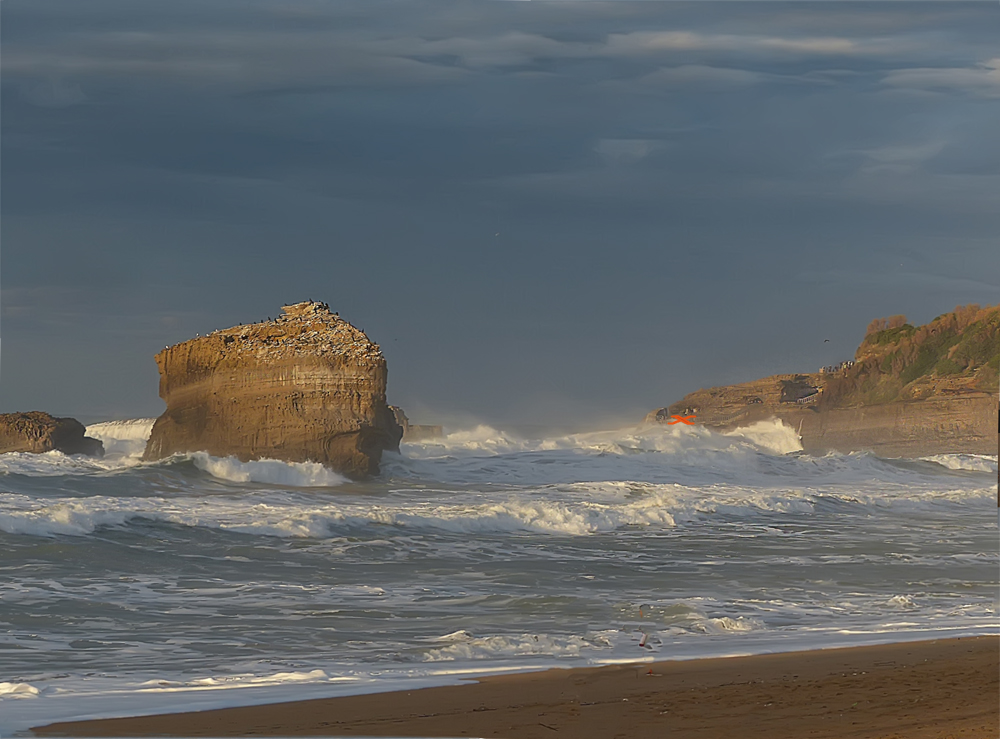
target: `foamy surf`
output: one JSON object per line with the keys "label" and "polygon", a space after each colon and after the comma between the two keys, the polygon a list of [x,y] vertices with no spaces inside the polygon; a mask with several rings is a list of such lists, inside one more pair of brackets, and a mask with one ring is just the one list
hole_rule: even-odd
{"label": "foamy surf", "polygon": [[[385,454],[382,478],[348,484],[325,468],[268,460],[248,462],[196,453],[148,463],[129,451],[100,460],[60,455],[0,455],[0,546],[19,566],[17,583],[0,584],[0,618],[7,626],[0,655],[0,735],[61,718],[203,708],[453,682],[464,676],[549,667],[699,657],[997,632],[995,517],[981,515],[995,504],[995,459],[959,454],[921,460],[884,460],[870,454],[805,455],[792,429],[770,422],[723,434],[700,428],[634,428],[532,439],[485,426],[402,447],[402,454]],[[143,444],[149,420],[107,427],[103,438]]]}
{"label": "foamy surf", "polygon": [[[457,485],[544,485],[622,480],[645,483],[701,486],[710,483],[772,488],[779,479],[820,481],[836,485],[864,485],[869,481],[895,478],[904,483],[913,477],[913,466],[865,453],[845,454],[833,453],[818,457],[803,453],[796,432],[780,421],[767,421],[721,434],[703,427],[648,426],[537,439],[524,438],[486,426],[451,433],[442,438],[401,445],[402,455],[385,454],[383,472],[395,478],[420,477]],[[924,473],[931,476],[942,467],[925,465]],[[974,462],[965,465],[975,472]]]}
{"label": "foamy surf", "polygon": [[793,429],[779,420],[761,422],[723,434],[701,427],[644,425],[636,427],[534,439],[523,437],[485,425],[480,425],[468,430],[456,430],[443,437],[402,445],[407,455],[426,458],[445,455],[496,456],[516,453],[564,450],[618,454],[641,452],[677,453],[683,450],[733,448],[733,441],[737,439],[746,443],[744,447],[775,454],[784,454],[802,449],[799,438]]}
{"label": "foamy surf", "polygon": [[0,682],[0,700],[15,698],[37,698],[40,692],[39,689],[27,683]]}
{"label": "foamy surf", "polygon": [[955,454],[940,454],[920,458],[925,461],[933,462],[949,469],[956,470],[986,472],[995,474],[998,470],[998,456],[953,453]]}
{"label": "foamy surf", "polygon": [[283,486],[306,487],[332,487],[348,482],[347,478],[318,463],[312,462],[297,463],[271,459],[263,459],[244,462],[232,457],[214,457],[203,452],[198,452],[190,455],[180,455],[192,459],[197,467],[217,478],[234,482],[252,482]]}
{"label": "foamy surf", "polygon": [[[205,497],[121,496],[53,497],[7,494],[0,502],[0,532],[41,536],[88,535],[103,527],[118,527],[150,521],[254,535],[322,539],[347,535],[369,527],[386,537],[406,537],[415,532],[440,532],[458,535],[522,533],[580,537],[631,529],[652,530],[701,525],[714,519],[739,520],[750,526],[775,514],[811,514],[831,508],[873,512],[890,509],[932,514],[946,504],[981,504],[992,499],[996,492],[988,487],[924,485],[888,485],[873,493],[804,488],[757,490],[737,486],[715,485],[694,487],[624,481],[568,484],[487,496],[456,491],[436,492],[404,489],[380,497],[376,503],[367,502],[364,496],[345,497],[339,494],[317,501],[315,491],[306,498],[265,488],[235,496],[216,493]],[[335,487],[339,478],[323,468],[299,470],[295,466],[244,464],[230,478],[222,477],[233,461],[211,459],[219,479],[242,481],[256,470],[259,480],[272,484],[284,478],[286,487],[305,487],[307,481],[322,487]]]}
{"label": "foamy surf", "polygon": [[86,435],[101,440],[104,446],[105,456],[138,458],[142,455],[156,419],[148,418],[102,422],[86,426]]}
{"label": "foamy surf", "polygon": [[0,475],[12,474],[36,477],[50,477],[74,475],[86,476],[103,475],[155,468],[165,469],[182,467],[188,463],[216,479],[237,483],[258,483],[270,485],[307,488],[316,487],[332,487],[344,484],[348,479],[318,463],[298,463],[269,459],[263,459],[244,462],[232,457],[215,457],[203,452],[174,455],[166,459],[153,462],[142,462],[141,453],[100,458],[77,455],[66,455],[60,452],[49,452],[44,454],[10,453],[0,455]]}
{"label": "foamy surf", "polygon": [[244,462],[234,457],[216,457],[203,452],[180,454],[154,462],[143,462],[142,456],[155,419],[134,419],[98,423],[87,426],[87,435],[100,439],[105,444],[105,456],[100,458],[51,452],[42,454],[10,453],[0,455],[0,475],[11,474],[34,476],[88,475],[125,472],[133,468],[170,467],[192,463],[198,469],[217,479],[237,483],[257,483],[270,485],[309,488],[338,486],[347,482],[347,478],[318,463],[308,462],[298,463],[272,459],[263,459]]}
{"label": "foamy surf", "polygon": [[155,418],[141,418],[137,419],[128,419],[100,422],[86,426],[86,435],[103,440],[138,441],[145,442],[149,437],[156,420]]}

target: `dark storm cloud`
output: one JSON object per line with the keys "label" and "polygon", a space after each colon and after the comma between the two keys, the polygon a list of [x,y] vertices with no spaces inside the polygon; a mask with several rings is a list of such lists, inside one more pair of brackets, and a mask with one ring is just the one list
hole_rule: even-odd
{"label": "dark storm cloud", "polygon": [[[998,13],[990,3],[608,3],[328,2],[32,3],[7,1],[3,31],[4,339],[2,403],[10,408],[37,404],[83,415],[157,413],[152,351],[196,332],[272,314],[283,300],[326,298],[382,342],[390,361],[394,399],[445,415],[467,413],[500,420],[582,420],[636,412],[702,385],[835,361],[807,341],[813,330],[839,338],[834,351],[848,355],[871,316],[910,310],[923,321],[959,302],[995,300],[997,201],[1000,184]],[[29,369],[57,353],[91,369],[81,373]]]}

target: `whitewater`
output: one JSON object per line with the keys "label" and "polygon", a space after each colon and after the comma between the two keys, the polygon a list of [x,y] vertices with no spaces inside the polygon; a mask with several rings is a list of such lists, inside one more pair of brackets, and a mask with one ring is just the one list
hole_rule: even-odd
{"label": "whitewater", "polygon": [[757,653],[998,632],[997,457],[947,453],[916,460],[884,459],[868,454],[805,455],[793,430],[772,421],[724,434],[697,427],[644,427],[531,439],[482,425],[402,448],[384,457],[382,477],[355,483],[317,464],[235,460],[196,452],[153,463],[140,460],[152,418],[94,424],[87,431],[105,443],[105,458],[0,454],[0,736],[52,721],[248,704],[453,683],[472,676],[551,667]]}

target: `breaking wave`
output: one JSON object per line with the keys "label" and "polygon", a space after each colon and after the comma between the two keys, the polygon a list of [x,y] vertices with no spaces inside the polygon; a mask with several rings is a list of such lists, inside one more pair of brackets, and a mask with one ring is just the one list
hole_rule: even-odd
{"label": "breaking wave", "polygon": [[870,453],[831,453],[819,457],[803,453],[797,432],[780,421],[763,421],[722,434],[702,427],[650,426],[536,439],[526,438],[482,425],[470,430],[451,433],[442,438],[401,445],[402,455],[387,454],[383,459],[383,470],[394,479],[418,477],[458,485],[548,485],[569,482],[595,482],[621,480],[658,484],[704,485],[714,483],[768,488],[790,479],[837,484],[866,485],[873,480],[906,482],[911,479],[947,476],[949,469],[967,472],[988,471],[993,461],[973,455],[942,455],[938,462],[882,459]]}
{"label": "breaking wave", "polygon": [[144,418],[95,423],[86,427],[86,435],[101,440],[105,448],[105,457],[98,458],[52,452],[41,454],[13,453],[0,455],[0,473],[47,477],[59,475],[122,472],[138,466],[150,467],[175,466],[190,462],[197,468],[219,479],[237,483],[256,483],[300,487],[330,487],[344,484],[348,479],[318,463],[307,462],[299,463],[270,459],[265,459],[243,462],[233,457],[216,457],[203,452],[175,455],[165,460],[144,464],[141,458],[156,419]]}
{"label": "breaking wave", "polygon": [[778,420],[772,421],[760,421],[745,427],[740,427],[723,435],[731,437],[743,437],[762,450],[778,454],[788,454],[794,452],[802,451],[801,439],[791,427]]}
{"label": "breaking wave", "polygon": [[106,456],[115,457],[138,457],[142,455],[156,419],[152,418],[102,422],[86,426],[86,435],[101,440],[104,446]]}
{"label": "breaking wave", "polygon": [[248,482],[263,483],[282,486],[307,487],[329,487],[341,485],[349,480],[345,477],[316,462],[305,462],[299,463],[270,459],[265,459],[243,462],[233,457],[218,458],[203,452],[198,452],[188,455],[179,455],[183,458],[190,458],[198,468],[217,478],[235,482]]}
{"label": "breaking wave", "polygon": [[253,483],[297,487],[333,487],[347,482],[347,478],[318,463],[308,462],[299,463],[268,459],[243,462],[233,457],[215,457],[204,452],[180,454],[154,462],[142,462],[139,455],[97,458],[78,455],[66,455],[60,452],[48,452],[43,454],[9,453],[0,455],[0,474],[15,474],[33,477],[49,477],[65,475],[87,475],[131,472],[138,468],[183,469],[190,465],[218,479],[238,483]]}
{"label": "breaking wave", "polygon": [[997,456],[970,454],[957,454],[941,454],[921,458],[925,461],[933,462],[952,470],[974,471],[996,473],[998,469],[998,460]]}
{"label": "breaking wave", "polygon": [[[266,459],[245,462],[198,452],[145,463],[136,455],[97,459],[53,453],[0,455],[0,475],[13,475],[11,492],[0,499],[0,532],[40,536],[87,535],[102,527],[122,527],[146,521],[286,538],[330,538],[364,527],[380,527],[388,537],[415,531],[471,535],[526,533],[579,537],[629,529],[668,529],[712,518],[751,521],[774,514],[808,514],[833,507],[906,510],[911,513],[934,513],[943,505],[991,499],[995,489],[983,473],[996,470],[996,459],[974,455],[940,455],[922,460],[884,460],[869,454],[832,454],[817,458],[802,453],[793,430],[773,420],[723,434],[698,427],[647,427],[528,440],[484,426],[416,444],[403,444],[403,454],[385,454],[383,478],[367,490],[379,496],[328,490],[346,484],[346,478],[317,463],[295,463]],[[44,496],[27,478],[62,476],[98,477],[82,494],[66,497],[50,486]],[[90,426],[105,439],[140,440],[149,431],[151,419]]]}
{"label": "breaking wave", "polygon": [[86,435],[103,440],[140,440],[144,442],[149,438],[156,418],[141,418],[103,422],[92,424],[86,427]]}
{"label": "breaking wave", "polygon": [[[381,527],[381,536],[406,536],[414,531],[466,535],[491,535],[518,532],[578,537],[627,529],[667,529],[720,517],[751,522],[764,515],[793,513],[808,514],[835,506],[865,509],[899,508],[911,512],[935,513],[939,506],[992,500],[993,488],[911,490],[906,487],[865,493],[791,489],[760,491],[732,486],[691,487],[620,482],[608,482],[555,486],[497,496],[428,491],[400,491],[373,504],[361,496],[345,498],[311,492],[309,497],[279,491],[193,497],[133,497],[97,496],[40,500],[36,497],[7,494],[0,503],[0,532],[40,536],[87,535],[101,527],[126,525],[142,521],[162,522],[245,534],[320,539],[346,535],[363,527]],[[281,464],[280,475],[289,474],[288,465]]]}
{"label": "breaking wave", "polygon": [[0,699],[19,698],[37,698],[40,692],[39,689],[27,683],[21,682],[0,682]]}
{"label": "breaking wave", "polygon": [[498,659],[531,655],[564,658],[579,658],[588,650],[610,648],[613,643],[604,635],[590,635],[583,637],[575,635],[557,636],[542,634],[525,634],[476,637],[465,630],[440,637],[440,641],[449,643],[445,646],[430,649],[422,656],[424,661],[432,662],[466,660]]}
{"label": "breaking wave", "polygon": [[777,454],[784,454],[802,449],[799,438],[793,429],[779,421],[763,421],[721,435],[704,427],[646,426],[535,439],[524,438],[483,424],[469,430],[455,431],[443,437],[402,445],[407,454],[420,457],[432,457],[444,455],[503,455],[516,453],[564,450],[617,454],[640,452],[676,453],[688,449],[728,449],[741,440],[745,448]]}
{"label": "breaking wave", "polygon": [[[140,455],[151,421],[94,424],[88,431],[108,443],[130,444],[99,459],[58,454],[0,454],[0,540],[19,573],[16,587],[5,592],[10,647],[0,688],[0,731],[97,713],[181,710],[230,702],[318,697],[334,690],[379,690],[399,679],[408,691],[420,681],[543,667],[721,655],[996,632],[996,519],[982,514],[994,506],[996,457],[942,454],[922,460],[891,460],[868,454],[806,455],[791,428],[771,421],[722,434],[698,427],[644,427],[533,439],[483,426],[402,447],[402,454],[385,454],[381,478],[351,484],[317,464],[213,457],[201,452],[145,463]],[[40,658],[36,672],[24,673],[22,653]]]}

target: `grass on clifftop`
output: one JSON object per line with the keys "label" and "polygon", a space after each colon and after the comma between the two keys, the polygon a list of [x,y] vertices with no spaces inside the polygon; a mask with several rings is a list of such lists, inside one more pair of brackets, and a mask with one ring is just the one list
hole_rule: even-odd
{"label": "grass on clifftop", "polygon": [[975,390],[997,393],[1000,374],[1000,306],[967,305],[937,317],[928,324],[915,327],[899,316],[873,321],[856,353],[856,364],[841,376],[831,378],[825,390],[824,405],[842,406],[863,405],[958,394]]}

